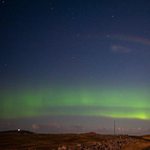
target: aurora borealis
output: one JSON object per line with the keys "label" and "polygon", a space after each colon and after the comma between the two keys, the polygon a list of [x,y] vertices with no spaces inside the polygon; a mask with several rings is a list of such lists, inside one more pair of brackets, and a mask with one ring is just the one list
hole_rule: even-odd
{"label": "aurora borealis", "polygon": [[[150,106],[149,101],[150,96],[149,92],[145,89],[136,89],[136,87],[132,89],[126,89],[100,88],[91,88],[87,89],[87,88],[75,89],[76,88],[68,89],[61,88],[51,89],[42,89],[23,91],[17,91],[11,94],[3,93],[1,99],[3,100],[5,97],[5,100],[1,106],[1,117],[6,118],[12,117],[13,118],[26,116],[28,117],[32,116],[51,115],[67,115],[68,113],[72,115],[95,116],[104,116],[109,117],[128,118],[149,119],[150,114],[149,109]],[[15,100],[15,105],[13,104]]]}
{"label": "aurora borealis", "polygon": [[0,35],[1,39],[0,54],[0,131],[4,130],[22,128],[42,133],[82,132],[94,131],[104,133],[113,133],[113,121],[116,120],[117,127],[116,132],[124,134],[149,134],[150,130],[149,126],[150,122],[150,32],[149,28],[150,22],[150,2],[145,0],[141,2],[133,1],[118,1],[114,2],[109,0],[104,1],[100,0],[66,1],[53,0],[45,1],[31,1],[5,0],[0,2],[0,16],[1,22]]}

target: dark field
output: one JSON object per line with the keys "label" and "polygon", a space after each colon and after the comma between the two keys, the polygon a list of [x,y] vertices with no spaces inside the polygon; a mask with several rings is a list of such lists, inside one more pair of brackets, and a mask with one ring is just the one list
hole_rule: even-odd
{"label": "dark field", "polygon": [[72,145],[83,144],[91,142],[100,142],[110,140],[129,139],[135,139],[139,142],[135,144],[137,145],[130,145],[130,148],[125,148],[132,150],[132,148],[136,150],[137,149],[143,149],[148,150],[148,148],[150,145],[150,136],[141,136],[131,137],[127,135],[120,135],[116,136],[112,135],[102,135],[94,133],[76,134],[27,134],[9,133],[0,133],[0,149],[3,150],[7,150],[12,149],[16,150],[21,149],[21,150],[25,149],[32,150],[43,150],[58,149],[58,147],[62,147],[64,145]]}

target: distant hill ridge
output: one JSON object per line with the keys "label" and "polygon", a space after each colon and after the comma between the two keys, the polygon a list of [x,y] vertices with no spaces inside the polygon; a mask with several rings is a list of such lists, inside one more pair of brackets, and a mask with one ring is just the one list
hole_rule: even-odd
{"label": "distant hill ridge", "polygon": [[0,133],[11,133],[12,134],[14,133],[17,134],[15,133],[20,134],[37,134],[35,133],[30,131],[24,130],[17,129],[19,130],[15,130],[1,131]]}

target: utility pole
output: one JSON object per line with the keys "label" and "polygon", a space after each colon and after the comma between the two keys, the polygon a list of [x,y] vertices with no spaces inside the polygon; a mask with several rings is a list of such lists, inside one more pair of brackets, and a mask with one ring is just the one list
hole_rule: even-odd
{"label": "utility pole", "polygon": [[114,135],[116,134],[115,131],[116,133],[115,128],[115,119],[114,122]]}

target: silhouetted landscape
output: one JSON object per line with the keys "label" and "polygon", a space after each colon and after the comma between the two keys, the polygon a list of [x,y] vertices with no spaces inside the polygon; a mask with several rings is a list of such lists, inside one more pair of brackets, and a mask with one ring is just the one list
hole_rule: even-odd
{"label": "silhouetted landscape", "polygon": [[7,133],[16,134],[14,133],[21,134],[35,134],[35,133],[30,131],[24,130],[9,130],[7,131],[1,131],[0,133]]}
{"label": "silhouetted landscape", "polygon": [[25,149],[32,150],[146,150],[150,149],[150,135],[139,136],[119,135],[106,135],[98,134],[93,132],[87,133],[77,134],[73,133],[67,134],[36,134],[36,133],[24,130],[20,131],[16,130],[12,130],[10,131],[6,131],[0,132],[0,149],[7,150],[16,149],[27,150]]}

